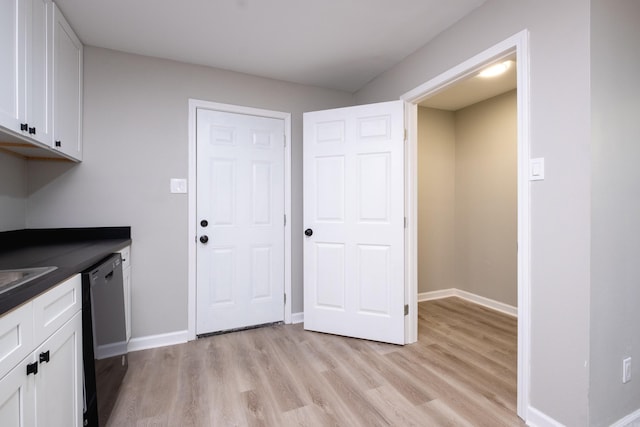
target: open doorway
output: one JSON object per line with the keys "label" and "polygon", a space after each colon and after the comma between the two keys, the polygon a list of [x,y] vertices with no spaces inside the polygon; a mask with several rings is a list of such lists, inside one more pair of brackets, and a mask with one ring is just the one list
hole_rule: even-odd
{"label": "open doorway", "polygon": [[517,108],[517,251],[516,259],[517,269],[518,362],[517,411],[520,418],[527,419],[530,351],[529,340],[530,313],[529,308],[530,235],[529,158],[529,119],[528,108],[529,100],[528,73],[528,31],[523,31],[477,55],[408,92],[401,97],[406,103],[408,136],[406,187],[407,195],[406,211],[408,218],[406,241],[407,265],[407,282],[406,289],[407,301],[410,308],[406,326],[406,342],[414,342],[417,338],[418,267],[419,263],[418,242],[419,238],[418,191],[418,115],[419,105],[424,101],[474,76],[488,65],[514,59],[517,78],[516,104]]}
{"label": "open doorway", "polygon": [[456,295],[517,317],[517,82],[515,54],[487,66],[484,70],[422,101],[418,109],[418,285],[419,302]]}

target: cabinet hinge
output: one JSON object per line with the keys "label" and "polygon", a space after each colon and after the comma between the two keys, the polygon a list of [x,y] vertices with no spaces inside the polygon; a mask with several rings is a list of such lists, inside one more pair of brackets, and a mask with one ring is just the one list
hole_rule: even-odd
{"label": "cabinet hinge", "polygon": [[285,292],[284,297],[284,304],[286,305],[287,300],[287,296]]}
{"label": "cabinet hinge", "polygon": [[404,228],[406,229],[408,226],[408,222],[407,217],[404,217]]}
{"label": "cabinet hinge", "polygon": [[406,304],[404,306],[404,314],[406,317],[409,313],[409,306],[410,305]]}
{"label": "cabinet hinge", "polygon": [[287,144],[286,137],[286,135],[283,135],[283,145],[286,149]]}
{"label": "cabinet hinge", "polygon": [[285,213],[284,218],[284,226],[288,225],[287,224],[287,218]]}
{"label": "cabinet hinge", "polygon": [[408,132],[406,128],[404,130],[404,141],[406,142],[408,139]]}

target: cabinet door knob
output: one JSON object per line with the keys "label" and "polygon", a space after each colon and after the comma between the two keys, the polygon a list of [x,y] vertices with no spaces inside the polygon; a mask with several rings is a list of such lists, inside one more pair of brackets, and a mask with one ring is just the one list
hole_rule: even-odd
{"label": "cabinet door knob", "polygon": [[313,235],[313,230],[311,229],[306,229],[304,233],[307,237],[309,237]]}
{"label": "cabinet door knob", "polygon": [[201,243],[205,244],[207,243],[209,239],[207,235],[204,235],[199,238],[199,239]]}
{"label": "cabinet door knob", "polygon": [[23,131],[28,131],[28,124],[26,123],[21,123],[20,126],[20,130]]}
{"label": "cabinet door knob", "polygon": [[27,365],[26,367],[26,371],[27,375],[32,374],[36,375],[38,372],[38,362],[34,362],[32,363]]}
{"label": "cabinet door knob", "polygon": [[29,127],[28,130],[29,134],[34,135],[36,134],[36,128],[34,127]]}
{"label": "cabinet door knob", "polygon": [[60,140],[56,140],[55,143],[55,147],[61,147],[62,144]]}
{"label": "cabinet door knob", "polygon": [[42,363],[47,362],[47,364],[50,360],[50,351],[48,350],[45,352],[40,353],[39,358],[39,362]]}

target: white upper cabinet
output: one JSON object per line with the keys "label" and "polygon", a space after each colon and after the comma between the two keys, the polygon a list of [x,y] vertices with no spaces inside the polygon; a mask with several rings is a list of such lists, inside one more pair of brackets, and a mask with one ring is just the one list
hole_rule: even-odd
{"label": "white upper cabinet", "polygon": [[52,4],[53,14],[53,54],[54,64],[53,107],[53,148],[77,160],[82,160],[82,88],[83,46],[55,4]]}
{"label": "white upper cabinet", "polygon": [[21,0],[0,0],[0,56],[2,60],[0,64],[0,126],[16,131],[20,131],[20,125],[26,114],[24,101],[25,97],[25,74],[26,68],[25,59],[26,53],[25,2]]}
{"label": "white upper cabinet", "polygon": [[27,36],[27,61],[26,107],[29,136],[37,141],[50,146],[52,142],[52,73],[53,69],[52,54],[52,27],[49,15],[50,0],[27,0],[28,9]]}
{"label": "white upper cabinet", "polygon": [[14,151],[26,157],[65,157],[75,160],[82,160],[82,45],[65,19],[51,0],[0,0],[0,90],[0,147]]}
{"label": "white upper cabinet", "polygon": [[0,0],[0,54],[3,59],[0,63],[0,126],[22,136],[26,136],[47,146],[51,146],[51,57],[52,51],[50,22],[47,17],[47,0]]}

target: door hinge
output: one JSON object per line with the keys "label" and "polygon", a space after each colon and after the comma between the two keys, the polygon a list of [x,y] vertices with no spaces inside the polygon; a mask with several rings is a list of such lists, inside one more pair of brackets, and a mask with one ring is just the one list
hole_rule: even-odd
{"label": "door hinge", "polygon": [[285,213],[284,218],[284,226],[288,225],[287,224],[287,218]]}
{"label": "door hinge", "polygon": [[284,146],[286,149],[287,144],[286,137],[286,135],[283,135],[283,140]]}
{"label": "door hinge", "polygon": [[408,137],[407,139],[408,133],[406,127],[404,130],[404,136],[403,134],[404,140],[405,141],[407,141]]}
{"label": "door hinge", "polygon": [[404,228],[406,229],[408,226],[408,222],[407,217],[404,217]]}
{"label": "door hinge", "polygon": [[287,300],[287,296],[285,292],[284,297],[284,304],[286,305]]}
{"label": "door hinge", "polygon": [[404,314],[406,317],[409,313],[409,306],[410,305],[406,304],[404,306]]}

